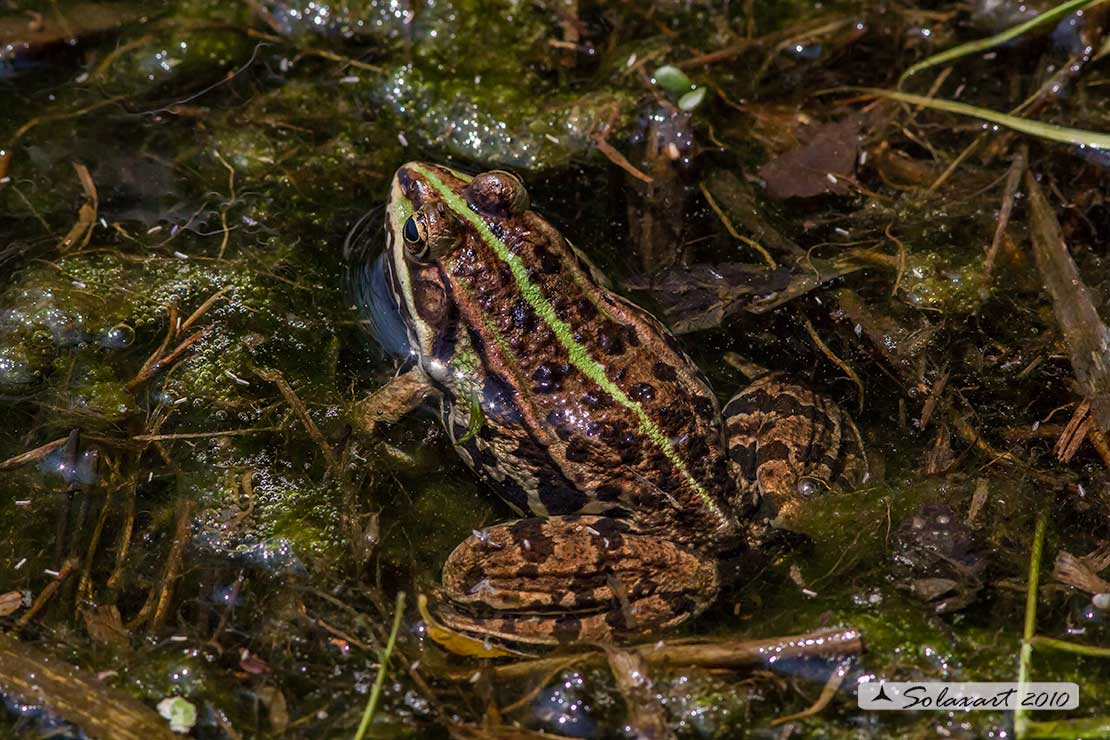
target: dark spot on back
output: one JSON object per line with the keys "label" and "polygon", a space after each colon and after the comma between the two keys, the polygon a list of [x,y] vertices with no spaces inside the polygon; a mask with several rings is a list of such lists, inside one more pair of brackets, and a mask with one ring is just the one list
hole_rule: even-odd
{"label": "dark spot on back", "polygon": [[583,438],[572,438],[566,448],[566,458],[571,461],[579,463],[584,462],[589,458],[589,445]]}
{"label": "dark spot on back", "polygon": [[606,329],[599,332],[597,338],[598,345],[605,354],[612,356],[618,356],[624,353],[625,349],[624,342],[619,333],[610,329]]}
{"label": "dark spot on back", "polygon": [[577,640],[582,628],[580,619],[576,617],[561,617],[556,620],[553,629],[553,635],[559,643],[569,643]]}
{"label": "dark spot on back", "polygon": [[587,392],[582,396],[582,403],[588,407],[594,409],[604,409],[612,406],[613,400],[609,394],[599,389],[595,389]]}
{"label": "dark spot on back", "polygon": [[595,496],[599,501],[615,502],[621,499],[623,492],[621,486],[610,484],[604,484],[599,486],[595,490]]}
{"label": "dark spot on back", "polygon": [[547,362],[540,365],[533,374],[532,379],[535,384],[533,389],[538,393],[553,393],[561,390],[563,380],[573,372],[574,368],[567,363],[557,363]]}
{"label": "dark spot on back", "polygon": [[655,395],[655,390],[650,384],[642,383],[636,383],[631,386],[628,393],[629,397],[638,401],[647,401],[653,399]]}
{"label": "dark spot on back", "polygon": [[656,362],[653,367],[653,373],[656,378],[663,381],[675,381],[677,378],[677,374],[675,370],[672,366],[662,362]]}
{"label": "dark spot on back", "polygon": [[519,331],[526,333],[532,332],[535,328],[538,318],[527,301],[522,298],[514,303],[511,313],[512,326]]}
{"label": "dark spot on back", "polygon": [[486,378],[483,389],[483,410],[491,416],[501,419],[504,423],[512,425],[518,424],[524,419],[515,402],[515,393],[509,382],[497,374],[489,373]]}
{"label": "dark spot on back", "polygon": [[640,339],[635,327],[630,324],[625,326],[625,339],[629,346],[635,348],[641,345]]}
{"label": "dark spot on back", "polygon": [[576,300],[576,307],[579,317],[584,321],[589,321],[596,317],[599,312],[593,302],[589,298],[583,297]]}
{"label": "dark spot on back", "polygon": [[558,482],[553,482],[549,476],[540,475],[537,495],[550,515],[564,515],[576,513],[581,510],[589,500],[588,496],[575,488]]}
{"label": "dark spot on back", "polygon": [[541,271],[546,274],[555,274],[559,272],[561,268],[557,257],[544,247],[540,246],[536,246],[534,252],[536,260],[538,263]]}
{"label": "dark spot on back", "polygon": [[696,396],[693,400],[693,405],[695,410],[698,415],[707,418],[715,416],[715,412],[713,400],[704,396]]}

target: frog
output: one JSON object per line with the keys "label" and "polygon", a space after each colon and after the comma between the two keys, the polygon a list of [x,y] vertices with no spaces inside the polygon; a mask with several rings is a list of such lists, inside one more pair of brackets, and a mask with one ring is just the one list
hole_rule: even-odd
{"label": "frog", "polygon": [[722,406],[706,377],[672,333],[648,311],[618,293],[588,256],[534,209],[523,181],[510,171],[492,170],[471,175],[445,165],[410,161],[393,176],[385,212],[385,247],[362,262],[359,296],[375,338],[401,359],[406,399],[431,401],[458,456],[519,518],[475,530],[445,559],[436,618],[455,631],[516,644],[555,645],[571,642],[620,642],[673,629],[709,609],[729,582],[727,565],[753,550],[753,522],[779,526],[795,520],[808,501],[828,490],[857,488],[868,475],[864,445],[854,421],[829,397],[774,371],[755,378]]}

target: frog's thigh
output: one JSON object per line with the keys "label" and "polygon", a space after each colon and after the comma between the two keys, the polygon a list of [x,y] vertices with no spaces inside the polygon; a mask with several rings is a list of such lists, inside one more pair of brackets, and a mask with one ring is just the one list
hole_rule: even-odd
{"label": "frog's thigh", "polygon": [[457,608],[442,610],[441,617],[449,626],[523,642],[554,643],[575,640],[605,640],[622,633],[644,633],[668,628],[702,611],[716,596],[718,584],[717,564],[665,539],[633,532],[626,522],[606,517],[576,515],[547,518],[530,518],[491,527],[468,538],[455,549],[444,566],[443,583],[448,597]]}
{"label": "frog's thigh", "polygon": [[829,397],[788,381],[780,374],[774,373],[758,379],[730,400],[723,412],[728,438],[729,457],[742,489],[758,501],[761,512],[772,518],[781,513],[785,514],[808,496],[834,486],[853,488],[862,483],[866,473],[866,460],[861,438],[853,420]]}

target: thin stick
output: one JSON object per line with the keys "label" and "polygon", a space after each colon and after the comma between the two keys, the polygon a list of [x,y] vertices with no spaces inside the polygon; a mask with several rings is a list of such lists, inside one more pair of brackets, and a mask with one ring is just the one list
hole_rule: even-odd
{"label": "thin stick", "polygon": [[777,263],[764,247],[755,240],[745,237],[738,233],[730,220],[717,203],[703,182],[699,182],[699,189],[708,204],[729,233],[736,239],[747,245],[759,253],[768,264],[771,269],[777,269]]}
{"label": "thin stick", "polygon": [[825,343],[817,333],[810,321],[806,318],[805,327],[811,339],[821,352],[832,362],[839,368],[846,373],[856,386],[859,394],[858,408],[860,413],[862,414],[864,403],[864,387],[860,378],[853,368],[835,354]]}
{"label": "thin stick", "polygon": [[207,432],[195,432],[137,435],[130,438],[134,441],[147,442],[208,438],[230,436],[237,436],[267,432],[277,432],[282,431],[282,427],[259,427],[257,428],[249,428]]}
{"label": "thin stick", "polygon": [[138,483],[137,477],[132,482],[128,490],[124,511],[124,520],[121,528],[115,564],[112,572],[107,581],[107,587],[114,590],[119,587],[122,580],[124,566],[129,552],[136,514],[137,489]]}
{"label": "thin stick", "polygon": [[280,372],[261,369],[256,369],[255,373],[261,378],[276,385],[281,394],[292,408],[305,427],[309,435],[322,451],[330,470],[338,474],[338,460],[328,441],[312,419],[304,404]]}
{"label": "thin stick", "polygon": [[100,543],[106,521],[111,508],[114,488],[107,490],[98,519],[91,536],[85,559],[85,564],[83,568],[77,591],[79,601],[92,601],[92,594],[91,573],[95,555]]}
{"label": "thin stick", "polygon": [[817,700],[805,710],[789,715],[778,717],[771,721],[770,726],[776,726],[815,715],[822,711],[831,701],[842,684],[845,676],[850,665],[850,661],[845,660],[838,663],[827,680]]}
{"label": "thin stick", "polygon": [[[1025,618],[1022,643],[1020,652],[1018,682],[1019,686],[1019,694],[1024,694],[1026,685],[1029,681],[1030,666],[1036,622],[1037,596],[1041,561],[1048,518],[1048,506],[1042,506],[1037,516],[1031,553],[1027,586]],[[1026,711],[1022,706],[1014,710],[1014,724],[1015,736],[1020,739],[1026,736],[1028,720],[1026,716]]]}
{"label": "thin stick", "polygon": [[192,500],[184,499],[178,504],[178,515],[174,537],[168,558],[165,574],[163,578],[159,595],[151,622],[149,632],[155,632],[160,630],[168,614],[173,595],[175,583],[179,577],[182,569],[184,549],[189,539],[189,526],[191,514],[195,505]]}
{"label": "thin stick", "polygon": [[143,368],[138,375],[126,384],[126,388],[132,391],[149,379],[164,367],[177,359],[208,332],[208,327],[199,330],[181,342],[173,351],[157,360],[152,364]]}
{"label": "thin stick", "polygon": [[1026,167],[1027,147],[1023,145],[1019,148],[1012,161],[1007,177],[996,229],[986,259],[983,269],[983,281],[989,283],[991,274],[997,254],[1010,219],[1018,187],[1022,176]]}
{"label": "thin stick", "polygon": [[859,87],[844,87],[835,91],[840,92],[859,92],[910,104],[943,111],[977,119],[1000,125],[1015,131],[1050,141],[1100,149],[1110,149],[1110,134],[1097,131],[1072,128],[1043,122],[952,100],[927,97],[877,88]]}
{"label": "thin stick", "polygon": [[68,577],[77,567],[80,562],[78,558],[74,557],[66,561],[54,580],[47,584],[36,598],[29,609],[21,615],[12,629],[12,633],[17,633],[31,621],[45,606]]}
{"label": "thin stick", "polygon": [[[823,629],[808,633],[750,640],[726,640],[708,643],[650,643],[628,648],[639,653],[650,667],[680,667],[697,666],[705,668],[733,669],[764,665],[772,656],[780,660],[803,657],[820,658],[833,658],[857,655],[863,651],[862,635],[856,628],[843,628]],[[495,666],[488,669],[490,677],[495,681],[516,680],[543,674],[571,657],[580,658],[587,664],[598,665],[604,662],[605,654],[601,652],[583,652],[570,656],[546,657]],[[470,679],[472,670],[449,674],[450,678],[465,681]]]}
{"label": "thin stick", "polygon": [[631,175],[645,183],[650,184],[654,182],[653,178],[637,168],[630,162],[602,136],[595,137],[595,144],[598,150],[614,164],[623,169]]}
{"label": "thin stick", "polygon": [[8,459],[0,463],[0,472],[10,471],[30,462],[36,462],[55,450],[64,446],[68,439],[68,436],[54,440],[39,447]]}
{"label": "thin stick", "polygon": [[404,610],[405,598],[404,592],[399,592],[396,599],[394,619],[388,640],[380,659],[379,670],[357,731],[354,740],[364,740],[373,718],[387,671],[388,663],[395,644]]}
{"label": "thin stick", "polygon": [[1053,21],[1077,10],[1103,0],[1068,0],[1026,21],[1013,26],[993,36],[962,44],[931,56],[909,67],[898,79],[898,87],[910,76],[931,67],[1002,45],[1036,27]]}
{"label": "thin stick", "polygon": [[225,286],[207,299],[177,328],[178,333],[184,332],[200,318],[221,298],[233,287],[231,286]]}

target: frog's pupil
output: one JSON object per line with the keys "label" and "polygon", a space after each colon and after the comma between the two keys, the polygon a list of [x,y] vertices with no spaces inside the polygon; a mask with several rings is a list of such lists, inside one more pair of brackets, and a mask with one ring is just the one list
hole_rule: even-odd
{"label": "frog's pupil", "polygon": [[419,241],[419,233],[418,228],[413,217],[410,216],[406,221],[403,228],[403,236],[406,242],[414,243]]}

